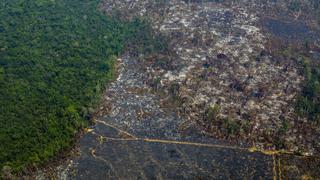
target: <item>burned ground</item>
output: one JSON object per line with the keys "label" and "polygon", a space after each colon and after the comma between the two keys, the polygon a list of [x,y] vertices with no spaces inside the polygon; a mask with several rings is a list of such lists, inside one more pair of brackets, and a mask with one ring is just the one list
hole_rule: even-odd
{"label": "burned ground", "polygon": [[[267,148],[284,148],[291,151],[314,153],[319,151],[319,143],[316,139],[319,133],[319,129],[304,119],[298,118],[295,112],[295,101],[301,90],[305,78],[299,71],[299,63],[297,59],[280,56],[274,53],[276,48],[278,52],[287,50],[270,43],[280,43],[277,41],[283,41],[290,44],[304,43],[307,39],[315,39],[320,35],[318,31],[308,27],[307,23],[303,22],[310,14],[301,11],[298,12],[287,10],[286,19],[279,15],[278,7],[284,9],[282,2],[264,4],[257,1],[248,6],[244,3],[228,2],[196,1],[160,1],[156,3],[152,1],[132,1],[128,2],[114,1],[104,1],[104,10],[109,14],[115,10],[124,13],[123,17],[139,16],[148,18],[156,32],[161,34],[170,39],[169,45],[170,55],[160,60],[157,56],[150,59],[146,64],[148,77],[147,84],[154,86],[154,81],[159,80],[155,88],[164,92],[169,96],[179,100],[178,108],[181,116],[190,122],[189,126],[193,126],[195,122],[206,131],[220,138],[235,139],[241,139],[245,142],[255,143]],[[213,119],[208,119],[206,114],[210,107],[219,106],[219,114]],[[177,86],[174,93],[170,90],[173,86]],[[234,129],[231,134],[229,129]],[[182,126],[188,126],[185,122]],[[309,23],[314,21],[310,18]],[[308,127],[308,132],[304,131]]]}

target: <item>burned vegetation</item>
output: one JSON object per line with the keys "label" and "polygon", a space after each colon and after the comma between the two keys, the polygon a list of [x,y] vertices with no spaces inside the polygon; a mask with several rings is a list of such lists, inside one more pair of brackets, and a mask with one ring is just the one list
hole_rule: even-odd
{"label": "burned vegetation", "polygon": [[[271,2],[264,2],[256,1],[244,6],[248,2],[228,1],[149,1],[109,1],[105,0],[101,8],[108,14],[120,13],[120,17],[127,18],[140,17],[149,21],[154,31],[166,40],[164,51],[141,59],[147,78],[143,82],[153,89],[162,99],[163,106],[173,105],[181,117],[185,119],[181,125],[186,129],[192,126],[198,126],[207,134],[225,139],[240,141],[268,149],[285,149],[289,151],[314,154],[320,152],[319,135],[319,44],[319,26],[316,14],[320,11],[316,1],[309,1],[305,3],[298,1],[291,1],[287,4],[283,1]],[[298,34],[299,37],[292,36],[284,33]],[[280,28],[290,28],[289,32]]]}

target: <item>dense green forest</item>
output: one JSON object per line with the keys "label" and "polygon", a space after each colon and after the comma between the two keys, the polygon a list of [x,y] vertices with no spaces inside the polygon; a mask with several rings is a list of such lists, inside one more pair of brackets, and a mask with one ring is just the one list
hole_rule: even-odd
{"label": "dense green forest", "polygon": [[320,64],[317,62],[313,62],[309,59],[305,57],[303,61],[304,73],[306,79],[305,82],[301,95],[299,96],[297,101],[296,110],[298,114],[299,115],[303,117],[307,117],[308,119],[320,124]]}
{"label": "dense green forest", "polygon": [[[114,60],[130,42],[145,45],[153,42],[152,36],[149,32],[150,28],[143,20],[135,20],[131,22],[126,22],[103,15],[98,9],[98,0],[1,0],[0,5],[0,129],[0,174],[3,167],[10,168],[17,172],[46,161],[62,150],[71,146],[73,138],[78,130],[86,126],[88,122],[89,116],[98,100],[105,84],[112,78]],[[144,51],[152,51],[154,47],[150,46]]]}

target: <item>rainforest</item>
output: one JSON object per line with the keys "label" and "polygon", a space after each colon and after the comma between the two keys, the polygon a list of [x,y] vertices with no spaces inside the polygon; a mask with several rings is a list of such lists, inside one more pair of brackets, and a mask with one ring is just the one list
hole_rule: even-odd
{"label": "rainforest", "polygon": [[136,19],[130,22],[125,22],[115,18],[105,16],[98,8],[98,1],[86,0],[77,1],[73,0],[66,1],[62,0],[5,0],[0,2],[0,127],[0,170],[5,166],[11,168],[15,171],[20,171],[48,160],[58,153],[70,147],[77,132],[89,124],[90,115],[94,112],[95,105],[99,102],[99,98],[106,85],[114,76],[114,65],[116,58],[123,50],[127,41],[137,42],[133,39],[142,35],[148,39],[146,31],[147,25],[141,20]]}

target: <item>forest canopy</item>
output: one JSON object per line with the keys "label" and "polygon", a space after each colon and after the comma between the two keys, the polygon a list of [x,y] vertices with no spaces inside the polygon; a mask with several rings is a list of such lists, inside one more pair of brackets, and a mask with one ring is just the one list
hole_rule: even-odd
{"label": "forest canopy", "polygon": [[73,138],[78,130],[86,126],[88,117],[92,111],[105,85],[113,76],[113,65],[116,58],[123,50],[129,39],[137,43],[137,37],[141,38],[142,44],[147,44],[153,38],[147,33],[148,25],[139,19],[131,22],[125,22],[106,16],[98,10],[98,0],[5,0],[0,3],[0,127],[0,175],[2,167],[9,167],[16,171],[20,171],[31,165],[35,165],[48,160],[62,150],[71,146]]}

